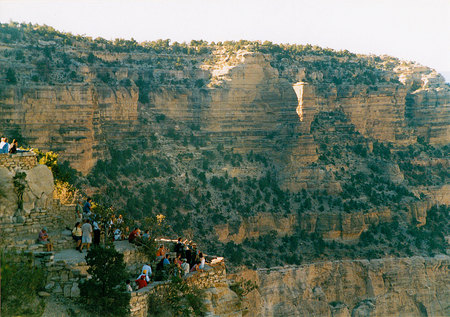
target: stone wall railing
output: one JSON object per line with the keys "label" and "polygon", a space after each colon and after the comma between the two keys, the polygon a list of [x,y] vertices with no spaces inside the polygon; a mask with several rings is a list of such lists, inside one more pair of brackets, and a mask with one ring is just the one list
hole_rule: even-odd
{"label": "stone wall railing", "polygon": [[[223,261],[211,266],[206,266],[205,270],[201,272],[194,272],[189,274],[186,278],[188,285],[197,287],[200,289],[205,289],[214,287],[218,285],[226,283],[226,271],[225,264]],[[131,293],[131,298],[130,302],[131,310],[131,317],[143,317],[147,316],[148,308],[148,299],[151,294],[158,291],[158,288],[165,284],[165,282],[155,282],[148,286],[137,291]]]}
{"label": "stone wall railing", "polygon": [[226,270],[224,261],[211,266],[209,266],[206,270],[199,272],[190,273],[187,277],[187,282],[190,286],[194,286],[200,289],[204,289],[213,287],[218,284],[225,283],[227,279],[226,276]]}
{"label": "stone wall railing", "polygon": [[27,151],[29,152],[22,152],[14,154],[0,154],[0,166],[6,167],[9,170],[21,169],[22,170],[27,170],[31,169],[37,165],[37,158],[35,153]]}

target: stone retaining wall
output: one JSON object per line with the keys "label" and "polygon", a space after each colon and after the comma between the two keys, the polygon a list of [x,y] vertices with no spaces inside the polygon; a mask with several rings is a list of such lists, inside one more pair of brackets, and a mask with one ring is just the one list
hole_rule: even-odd
{"label": "stone retaining wall", "polygon": [[9,154],[0,154],[0,166],[4,166],[9,170],[17,170],[15,169],[29,170],[37,165],[37,158],[35,153],[31,152],[21,152],[23,153]]}
{"label": "stone retaining wall", "polygon": [[[226,284],[226,270],[224,261],[208,267],[202,272],[194,272],[189,274],[186,278],[187,282],[191,287],[195,286],[201,289],[206,289],[214,287],[218,285],[222,285]],[[148,308],[148,296],[159,289],[157,288],[166,283],[164,282],[155,282],[148,286],[137,291],[131,293],[131,298],[130,302],[131,310],[131,317],[143,317],[147,316]]]}
{"label": "stone retaining wall", "polygon": [[88,267],[84,261],[76,264],[69,264],[64,261],[54,261],[54,254],[50,252],[41,252],[39,253],[35,253],[35,261],[45,269],[47,273],[47,277],[45,289],[48,292],[55,295],[60,295],[69,298],[75,298],[80,296],[80,291],[79,286],[80,282],[88,277],[87,271]]}
{"label": "stone retaining wall", "polygon": [[67,207],[58,204],[59,200],[55,207],[50,210],[39,208],[34,208],[31,212],[13,216],[0,216],[0,232],[5,239],[6,245],[8,249],[27,250],[31,251],[44,250],[44,246],[37,243],[38,233],[43,227],[47,227],[50,239],[53,243],[56,250],[60,250],[73,247],[73,241],[71,234],[68,230],[64,230],[66,226],[72,227],[74,223],[67,223],[68,214]]}

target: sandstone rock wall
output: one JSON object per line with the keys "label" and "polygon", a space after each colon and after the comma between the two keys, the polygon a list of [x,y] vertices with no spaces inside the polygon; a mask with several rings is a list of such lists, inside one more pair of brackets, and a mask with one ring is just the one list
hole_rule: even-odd
{"label": "sandstone rock wall", "polygon": [[73,85],[13,87],[3,90],[0,111],[0,134],[15,137],[22,137],[30,146],[44,150],[51,150],[61,152],[63,158],[68,160],[80,171],[87,172],[95,163],[97,159],[105,156],[106,140],[118,140],[125,139],[136,128],[137,116],[137,102],[138,94],[136,88],[110,88],[104,85],[94,86],[87,84],[71,84]]}
{"label": "sandstone rock wall", "polygon": [[248,316],[377,316],[381,317],[394,316],[446,316],[450,313],[448,305],[450,300],[449,257],[441,255],[433,258],[424,258],[420,257],[346,261],[324,262],[291,267],[264,269],[243,273],[244,278],[250,279],[256,282],[259,288],[250,293],[244,306],[248,308]]}
{"label": "sandstone rock wall", "polygon": [[[304,188],[305,180],[304,166],[317,160],[316,144],[310,132],[312,122],[318,112],[339,109],[345,113],[358,132],[367,137],[400,145],[411,144],[419,135],[432,143],[446,144],[450,138],[450,124],[449,89],[438,74],[425,67],[410,65],[391,71],[386,76],[400,78],[401,83],[388,81],[371,85],[346,83],[338,85],[325,81],[323,73],[309,69],[310,63],[323,62],[325,57],[303,57],[284,66],[284,71],[274,66],[274,56],[241,50],[231,57],[223,52],[214,52],[211,57],[219,61],[210,63],[197,59],[198,67],[190,67],[191,57],[187,58],[181,69],[172,69],[169,64],[155,69],[146,65],[141,71],[133,62],[141,62],[147,56],[136,52],[130,62],[124,63],[124,54],[93,52],[105,61],[110,60],[119,62],[117,66],[93,65],[80,67],[79,72],[85,81],[54,85],[38,84],[2,86],[0,100],[0,133],[10,136],[21,136],[30,146],[61,152],[62,158],[69,160],[78,169],[87,173],[99,158],[107,157],[106,141],[120,145],[121,140],[132,142],[143,136],[139,133],[148,123],[138,120],[145,112],[162,113],[179,123],[197,125],[199,136],[207,136],[212,144],[222,143],[242,152],[256,151],[268,154],[280,165],[284,186],[296,190]],[[127,86],[105,84],[96,78],[101,73],[108,73],[117,81],[130,80]],[[162,78],[171,78],[176,81],[203,81],[205,85],[191,87],[180,85],[170,85]],[[147,95],[149,103],[138,104],[139,94]],[[149,81],[137,87],[134,82],[141,78]],[[418,85],[412,92],[412,85]],[[340,62],[348,62],[344,57]],[[161,56],[162,63],[166,57]]]}
{"label": "sandstone rock wall", "polygon": [[[391,221],[391,210],[388,208],[377,210],[372,210],[367,212],[351,213],[335,213],[331,212],[309,213],[305,213],[298,215],[284,215],[265,213],[259,213],[258,215],[244,219],[237,229],[231,228],[229,224],[223,224],[215,226],[215,231],[217,234],[219,241],[224,242],[232,241],[236,243],[242,243],[246,238],[250,239],[275,232],[279,235],[291,235],[294,231],[297,225],[304,231],[308,233],[316,233],[325,239],[336,240],[353,240],[358,239],[362,232],[366,231],[370,226]],[[421,223],[421,221],[426,221],[426,216],[427,210],[433,205],[429,200],[422,203],[407,205],[410,211],[409,216],[411,220],[415,219]]]}

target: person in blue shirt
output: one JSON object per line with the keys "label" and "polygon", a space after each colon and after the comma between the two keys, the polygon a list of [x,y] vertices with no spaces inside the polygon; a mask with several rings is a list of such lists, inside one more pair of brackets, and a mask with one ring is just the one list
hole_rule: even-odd
{"label": "person in blue shirt", "polygon": [[92,199],[89,197],[88,197],[86,202],[83,207],[83,214],[84,218],[89,218],[91,215],[91,203]]}
{"label": "person in blue shirt", "polygon": [[9,146],[8,141],[6,137],[2,137],[1,139],[0,146],[0,154],[7,154],[9,150]]}
{"label": "person in blue shirt", "polygon": [[165,256],[164,260],[163,261],[163,266],[170,265],[170,261],[169,260],[170,255],[168,252]]}

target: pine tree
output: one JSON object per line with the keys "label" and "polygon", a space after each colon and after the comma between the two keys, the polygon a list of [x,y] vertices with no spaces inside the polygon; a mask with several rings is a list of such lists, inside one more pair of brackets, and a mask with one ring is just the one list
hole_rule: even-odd
{"label": "pine tree", "polygon": [[88,273],[92,275],[91,279],[87,280],[80,284],[80,292],[88,309],[94,313],[104,316],[125,316],[129,315],[129,308],[130,294],[126,292],[125,283],[127,276],[126,267],[123,255],[117,251],[111,245],[104,247],[95,247],[90,250],[86,257],[86,261],[89,267]]}

